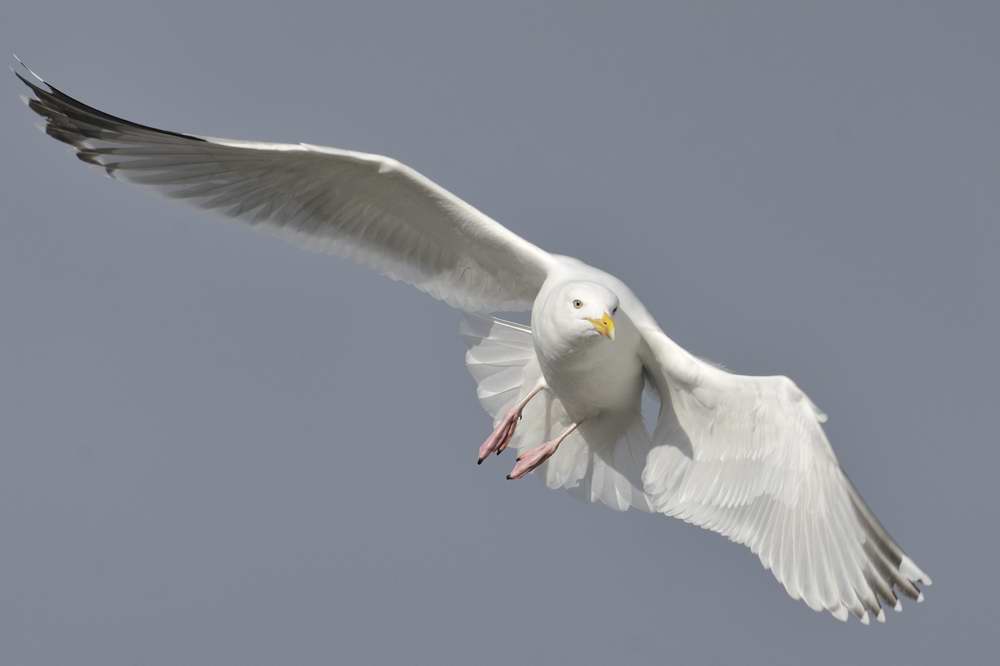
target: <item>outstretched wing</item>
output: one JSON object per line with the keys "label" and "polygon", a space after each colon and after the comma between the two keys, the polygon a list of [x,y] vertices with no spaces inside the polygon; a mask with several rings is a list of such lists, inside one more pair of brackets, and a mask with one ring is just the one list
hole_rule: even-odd
{"label": "outstretched wing", "polygon": [[81,160],[104,169],[110,176],[158,190],[171,197],[188,200],[202,208],[216,210],[318,249],[354,259],[392,278],[405,281],[455,307],[470,311],[529,310],[552,262],[550,256],[414,170],[388,157],[312,145],[250,142],[196,136],[155,129],[112,116],[72,98],[41,79],[18,61],[25,73],[14,72],[32,90],[33,98],[25,100],[31,109],[46,119],[45,132],[72,147]]}
{"label": "outstretched wing", "polygon": [[827,419],[787,376],[757,377],[734,375],[695,358],[667,337],[655,324],[648,322],[642,327],[644,368],[660,396],[661,407],[654,440],[643,474],[643,485],[655,510],[720,533],[750,548],[795,599],[802,598],[813,610],[826,610],[843,621],[850,611],[867,624],[870,613],[884,621],[881,602],[899,609],[896,590],[919,601],[923,599],[918,584],[930,585],[932,580],[907,557],[876,519],[840,467],[820,424]]}

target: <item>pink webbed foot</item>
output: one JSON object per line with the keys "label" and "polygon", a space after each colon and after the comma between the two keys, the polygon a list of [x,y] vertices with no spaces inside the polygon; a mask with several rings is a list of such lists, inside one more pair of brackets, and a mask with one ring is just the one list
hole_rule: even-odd
{"label": "pink webbed foot", "polygon": [[521,417],[521,411],[513,408],[481,446],[479,449],[477,464],[481,464],[492,452],[498,455],[506,448],[513,436],[518,422]]}
{"label": "pink webbed foot", "polygon": [[507,475],[507,479],[511,480],[520,479],[538,467],[551,457],[557,450],[563,438],[559,438],[542,444],[526,451],[517,457],[516,463],[511,472]]}

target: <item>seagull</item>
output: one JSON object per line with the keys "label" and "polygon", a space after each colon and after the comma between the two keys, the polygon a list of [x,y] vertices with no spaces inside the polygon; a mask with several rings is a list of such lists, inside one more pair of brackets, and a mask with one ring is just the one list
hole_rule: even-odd
{"label": "seagull", "polygon": [[[34,73],[16,56],[12,71],[31,91],[21,99],[43,119],[46,134],[72,147],[79,159],[111,176],[226,215],[314,249],[349,258],[418,289],[466,313],[459,328],[468,348],[464,359],[495,428],[476,453],[479,463],[510,448],[518,452],[508,480],[535,474],[548,486],[619,511],[631,509],[676,517],[747,546],[793,597],[844,622],[852,614],[863,623],[886,620],[883,605],[901,610],[900,595],[922,602],[921,588],[933,582],[887,533],[841,468],[822,427],[827,418],[792,380],[784,376],[739,376],[694,356],[668,337],[630,288],[617,278],[574,258],[551,254],[524,239],[410,167],[388,157],[323,146],[231,140],[162,130],[110,115],[65,94]],[[660,408],[651,434],[640,412],[644,389],[656,396]],[[530,310],[530,328],[490,315]]]}

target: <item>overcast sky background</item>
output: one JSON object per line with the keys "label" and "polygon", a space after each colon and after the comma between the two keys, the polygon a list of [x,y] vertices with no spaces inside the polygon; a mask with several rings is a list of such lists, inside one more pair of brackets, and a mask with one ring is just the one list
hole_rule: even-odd
{"label": "overcast sky background", "polygon": [[510,455],[476,468],[474,454],[490,428],[464,368],[456,313],[410,288],[102,177],[35,130],[11,76],[0,94],[0,663],[13,665],[162,666],[389,663],[722,664],[968,663],[995,659],[997,526],[1000,191],[1000,6],[993,2],[885,3],[402,3],[42,1],[0,5],[0,43],[71,94],[112,113],[171,129],[221,136],[319,143],[392,155],[412,165],[543,248],[580,257],[625,279],[678,342],[739,372],[791,375],[832,416],[827,429],[843,465],[888,529],[935,581],[923,605],[908,603],[883,626],[842,625],[791,600],[747,550],[680,522],[586,505],[533,481],[507,482]]}

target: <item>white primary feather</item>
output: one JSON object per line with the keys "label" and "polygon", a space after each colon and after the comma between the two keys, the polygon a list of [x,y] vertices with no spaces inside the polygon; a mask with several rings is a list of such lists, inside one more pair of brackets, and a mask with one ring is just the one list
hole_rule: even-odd
{"label": "white primary feather", "polygon": [[[750,548],[794,597],[845,620],[850,611],[866,623],[872,615],[883,622],[882,602],[899,609],[896,590],[922,601],[918,585],[932,582],[885,532],[842,471],[820,425],[826,418],[788,378],[736,376],[692,356],[667,337],[632,291],[617,278],[574,259],[547,254],[407,166],[387,157],[311,145],[234,141],[163,131],[112,116],[67,96],[26,69],[16,73],[35,95],[25,102],[46,120],[45,132],[75,148],[78,157],[114,176],[231,216],[316,248],[348,256],[467,311],[527,310],[534,305],[538,324],[555,322],[542,297],[568,282],[590,282],[602,286],[587,293],[613,294],[621,304],[620,338],[604,351],[595,377],[586,376],[586,365],[563,368],[575,372],[562,400],[549,389],[528,403],[510,446],[521,449],[553,438],[571,425],[568,410],[583,421],[539,471],[546,484],[622,511],[630,507],[661,512],[716,531]],[[495,422],[543,379],[539,350],[550,367],[552,349],[541,330],[489,318],[469,317],[461,330],[470,347],[465,360],[477,384],[477,396]],[[639,412],[643,374],[659,396],[662,407],[653,437],[648,436]],[[600,393],[603,404],[587,405],[586,400]]]}

